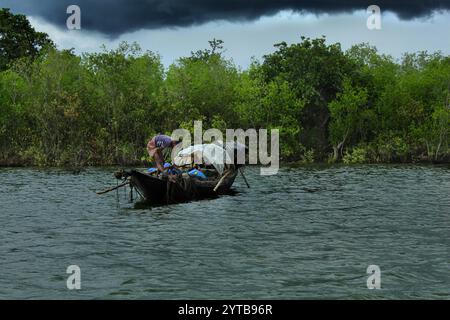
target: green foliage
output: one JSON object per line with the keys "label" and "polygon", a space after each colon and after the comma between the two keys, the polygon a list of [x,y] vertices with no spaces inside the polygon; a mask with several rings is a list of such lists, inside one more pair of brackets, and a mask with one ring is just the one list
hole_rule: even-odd
{"label": "green foliage", "polygon": [[344,53],[339,44],[327,44],[324,38],[316,39],[303,38],[296,44],[277,43],[275,52],[265,56],[262,62],[254,61],[247,70],[241,70],[223,56],[224,41],[214,39],[209,43],[210,47],[179,59],[165,71],[157,54],[142,51],[137,44],[121,43],[118,48],[79,56],[68,50],[56,50],[46,35],[34,31],[24,16],[12,14],[4,8],[0,12],[0,165],[70,165],[138,164],[147,161],[146,142],[157,132],[169,133],[178,128],[193,130],[193,120],[203,120],[203,128],[234,129],[279,129],[281,160],[308,163],[326,160],[348,163],[426,161],[450,161],[450,57],[438,53],[430,54],[423,52],[407,54],[398,62],[366,44],[355,45]]}
{"label": "green foliage", "polygon": [[17,62],[12,70],[1,73],[0,87],[8,86],[7,94],[1,94],[2,104],[1,130],[0,134],[7,133],[8,139],[2,139],[2,148],[6,156],[1,161],[8,164],[12,152],[16,162],[55,166],[70,165],[129,163],[137,162],[146,154],[145,145],[152,132],[153,125],[159,121],[153,117],[153,111],[158,110],[157,100],[163,81],[163,69],[158,56],[148,52],[142,54],[136,45],[121,44],[118,49],[107,52],[77,56],[70,51],[59,51],[49,48],[34,61],[26,65]]}
{"label": "green foliage", "polygon": [[346,152],[343,158],[343,162],[346,164],[360,164],[365,163],[368,161],[367,156],[367,152],[365,148],[361,147],[355,147],[350,151],[346,151]]}
{"label": "green foliage", "polygon": [[86,84],[90,93],[88,103],[90,107],[94,107],[92,121],[97,124],[97,129],[91,141],[92,147],[102,154],[107,156],[107,163],[125,163],[137,161],[145,154],[145,141],[156,132],[160,122],[166,115],[159,107],[158,96],[163,84],[163,68],[160,61],[160,57],[150,52],[143,53],[137,44],[121,43],[117,49],[100,53],[88,54],[83,57],[82,66],[87,69],[87,80]]}
{"label": "green foliage", "polygon": [[316,159],[315,158],[315,151],[312,149],[307,149],[303,148],[303,153],[299,162],[302,164],[311,164],[315,163]]}
{"label": "green foliage", "polygon": [[312,39],[302,37],[300,43],[289,45],[283,42],[276,45],[277,51],[265,57],[262,69],[264,79],[267,83],[278,78],[286,81],[297,98],[305,102],[301,113],[297,116],[297,120],[300,124],[302,131],[299,142],[309,148],[315,149],[319,159],[325,156],[329,147],[327,127],[330,115],[327,105],[335,98],[337,93],[341,91],[344,79],[353,75],[355,68],[355,63],[346,57],[338,43],[327,45],[324,38]]}
{"label": "green foliage", "polygon": [[372,156],[372,160],[375,162],[381,162],[385,163],[396,162],[405,162],[409,160],[409,153],[410,149],[404,138],[401,137],[392,132],[380,134],[377,138],[372,144],[375,151]]}
{"label": "green foliage", "polygon": [[236,96],[235,90],[238,77],[238,72],[232,62],[225,60],[218,54],[212,53],[208,56],[204,55],[201,59],[196,56],[178,59],[178,62],[170,66],[164,85],[164,93],[161,99],[161,103],[165,106],[167,114],[166,125],[168,129],[176,129],[181,122],[191,122],[203,118],[205,122],[204,125],[209,127],[216,123],[220,122],[225,124],[234,118],[233,107]]}
{"label": "green foliage", "polygon": [[0,72],[6,69],[10,63],[19,58],[25,57],[34,59],[45,46],[53,46],[52,42],[45,33],[40,32],[36,32],[24,15],[19,14],[17,15],[12,14],[7,8],[0,8]]}
{"label": "green foliage", "polygon": [[[0,162],[13,162],[17,160],[17,156],[15,155],[21,147],[25,136],[27,134],[27,130],[24,125],[25,109],[24,111],[23,99],[26,94],[26,83],[18,74],[10,70],[0,73]],[[21,140],[16,139],[21,136],[23,136]]]}
{"label": "green foliage", "polygon": [[332,101],[329,105],[331,119],[329,127],[329,139],[335,150],[335,158],[337,159],[342,153],[345,143],[349,141],[353,141],[358,133],[360,137],[364,135],[364,131],[368,128],[366,124],[370,123],[373,118],[371,110],[366,107],[368,99],[367,91],[353,86],[349,81],[344,81],[342,92],[337,94],[336,100]]}

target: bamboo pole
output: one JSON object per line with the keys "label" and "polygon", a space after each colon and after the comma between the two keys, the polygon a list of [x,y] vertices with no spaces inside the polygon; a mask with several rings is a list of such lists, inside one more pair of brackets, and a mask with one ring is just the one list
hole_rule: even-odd
{"label": "bamboo pole", "polygon": [[101,195],[115,190],[125,186],[129,184],[128,180],[127,182],[121,184],[117,186],[104,190],[105,191],[100,191],[96,192],[97,195]]}
{"label": "bamboo pole", "polygon": [[216,192],[217,190],[223,182],[226,177],[232,172],[230,171],[227,172],[227,173],[223,175],[217,184],[214,188],[213,191]]}
{"label": "bamboo pole", "polygon": [[250,188],[250,186],[243,172],[242,167],[238,167],[240,168],[238,169],[242,176],[248,188]]}

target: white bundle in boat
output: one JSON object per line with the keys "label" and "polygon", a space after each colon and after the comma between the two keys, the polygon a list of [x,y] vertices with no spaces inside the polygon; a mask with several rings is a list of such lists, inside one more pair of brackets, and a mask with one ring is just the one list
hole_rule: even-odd
{"label": "white bundle in boat", "polygon": [[216,144],[198,144],[183,149],[179,151],[175,158],[173,159],[173,163],[178,166],[183,166],[193,164],[203,164],[210,165],[214,166],[217,171],[221,174],[223,173],[226,164],[232,164],[233,162],[228,152],[226,152],[224,148]]}
{"label": "white bundle in boat", "polygon": [[243,144],[237,141],[227,141],[225,144],[223,141],[219,140],[214,142],[216,144],[220,146],[226,150],[231,159],[233,159],[238,155],[236,154],[242,153],[243,155],[244,160],[245,158],[245,154],[247,147]]}

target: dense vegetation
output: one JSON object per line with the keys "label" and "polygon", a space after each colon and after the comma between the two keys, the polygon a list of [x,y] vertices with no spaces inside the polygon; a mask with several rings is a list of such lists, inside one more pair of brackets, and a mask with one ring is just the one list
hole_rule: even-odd
{"label": "dense vegetation", "polygon": [[114,50],[78,56],[69,50],[57,50],[45,34],[35,32],[24,16],[12,14],[3,8],[0,12],[0,165],[95,165],[139,163],[148,159],[145,148],[147,140],[158,131],[170,132],[177,127],[191,128],[194,120],[204,120],[203,128],[280,128],[281,156],[286,161],[342,161],[346,163],[385,162],[450,161],[450,57],[437,53],[405,54],[400,61],[379,53],[374,47],[361,43],[344,52],[338,44],[327,44],[324,38],[316,39],[303,38],[296,44],[277,43],[275,52],[264,56],[263,61],[254,61],[248,70],[241,70],[222,55],[223,43],[219,40],[210,41],[210,48],[181,58],[165,70],[158,55],[140,50],[137,44],[122,44]]}

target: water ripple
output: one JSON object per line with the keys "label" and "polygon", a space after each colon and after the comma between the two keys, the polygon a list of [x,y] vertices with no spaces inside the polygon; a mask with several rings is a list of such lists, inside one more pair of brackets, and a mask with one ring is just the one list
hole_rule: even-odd
{"label": "water ripple", "polygon": [[[0,194],[1,208],[0,255],[2,270],[0,281],[0,298],[35,299],[39,298],[92,299],[117,299],[249,298],[296,299],[300,298],[365,299],[450,299],[450,218],[450,169],[443,167],[419,166],[370,166],[282,168],[277,176],[258,176],[258,168],[249,168],[245,171],[251,187],[247,189],[240,176],[234,185],[238,195],[184,204],[148,208],[135,207],[127,202],[125,191],[99,197],[93,192],[112,184],[111,168],[87,170],[78,175],[62,170],[0,169]],[[80,265],[82,272],[82,290],[74,292],[66,289],[66,267],[73,264]],[[369,264],[379,265],[382,272],[382,290],[368,290],[366,269]]]}

